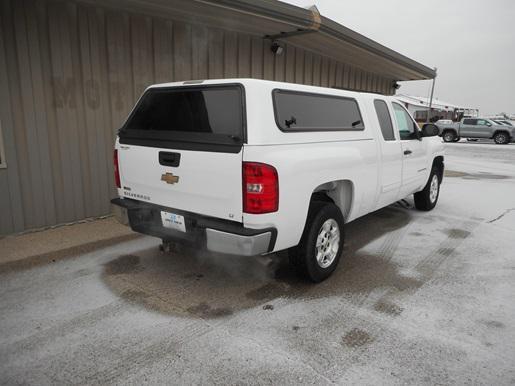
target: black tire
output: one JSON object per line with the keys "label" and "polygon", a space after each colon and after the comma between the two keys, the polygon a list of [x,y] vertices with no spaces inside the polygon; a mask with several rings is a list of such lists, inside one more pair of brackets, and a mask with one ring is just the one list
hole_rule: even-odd
{"label": "black tire", "polygon": [[454,142],[457,137],[454,131],[450,130],[448,130],[443,133],[442,137],[445,143],[446,142]]}
{"label": "black tire", "polygon": [[459,142],[461,138],[460,137],[456,137],[453,141],[454,142]]}
{"label": "black tire", "polygon": [[[305,227],[300,242],[298,246],[289,250],[289,260],[291,264],[301,276],[308,279],[313,282],[317,283],[322,281],[329,277],[335,270],[341,257],[343,249],[344,237],[344,220],[340,210],[335,204],[325,202],[313,201],[310,206]],[[328,266],[324,267],[317,262],[317,240],[321,234],[323,225],[332,219],[338,227],[339,235],[339,240],[335,244],[339,245],[336,254]],[[330,243],[330,239],[324,239],[325,235],[321,240],[327,240],[326,246]],[[336,228],[332,227],[329,229],[333,230]],[[329,259],[325,262],[329,263]]]}
{"label": "black tire", "polygon": [[[423,211],[429,211],[433,209],[436,205],[439,197],[440,189],[440,184],[439,171],[437,167],[433,167],[427,183],[423,190],[414,194],[414,201],[416,209]],[[437,187],[436,198],[432,193],[431,184],[436,176],[436,182]]]}
{"label": "black tire", "polygon": [[495,134],[493,138],[495,143],[498,144],[507,144],[509,141],[509,137],[507,133],[503,132],[499,132]]}

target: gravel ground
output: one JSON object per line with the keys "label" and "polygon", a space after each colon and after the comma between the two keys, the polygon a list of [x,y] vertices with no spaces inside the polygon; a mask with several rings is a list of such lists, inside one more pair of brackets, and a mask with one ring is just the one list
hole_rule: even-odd
{"label": "gravel ground", "polygon": [[428,214],[415,211],[409,199],[347,224],[345,255],[333,277],[320,285],[310,285],[298,280],[290,271],[281,254],[268,259],[211,256],[185,251],[173,254],[160,254],[157,240],[145,237],[102,248],[96,251],[34,267],[14,266],[0,273],[0,383],[173,384],[209,383],[230,384],[270,383],[285,384],[337,383],[384,384],[515,384],[515,147],[462,142],[447,145],[446,174],[438,207]]}

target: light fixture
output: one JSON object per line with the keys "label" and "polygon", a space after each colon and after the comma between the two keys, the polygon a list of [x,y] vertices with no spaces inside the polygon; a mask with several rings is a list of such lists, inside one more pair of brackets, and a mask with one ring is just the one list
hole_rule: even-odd
{"label": "light fixture", "polygon": [[283,53],[284,49],[278,42],[274,41],[271,46],[271,51],[276,55],[280,55]]}

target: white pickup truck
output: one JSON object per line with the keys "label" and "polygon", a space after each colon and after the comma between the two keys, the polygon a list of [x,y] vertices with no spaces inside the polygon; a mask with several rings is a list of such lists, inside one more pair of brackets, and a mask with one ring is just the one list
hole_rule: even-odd
{"label": "white pickup truck", "polygon": [[162,84],[148,87],[119,132],[114,151],[115,175],[119,198],[113,200],[134,231],[161,238],[165,242],[185,242],[216,252],[245,256],[266,254],[288,249],[291,263],[301,274],[315,282],[323,281],[335,270],[343,249],[344,224],[413,194],[416,208],[430,211],[437,203],[444,170],[443,148],[436,125],[427,125],[421,130],[404,107],[392,97],[294,84],[250,79],[226,79]]}

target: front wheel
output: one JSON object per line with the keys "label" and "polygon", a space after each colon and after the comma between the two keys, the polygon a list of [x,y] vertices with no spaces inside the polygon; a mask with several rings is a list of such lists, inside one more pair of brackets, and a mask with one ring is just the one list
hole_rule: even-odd
{"label": "front wheel", "polygon": [[430,211],[435,207],[439,197],[440,187],[440,181],[438,175],[438,169],[433,167],[431,173],[427,183],[423,190],[414,194],[414,198],[415,206],[418,210],[426,211]]}
{"label": "front wheel", "polygon": [[289,251],[289,259],[291,264],[295,267],[299,274],[316,283],[323,281],[331,275],[335,270],[341,256],[343,248],[344,233],[343,232],[344,220],[340,210],[334,203],[320,202],[316,201],[311,203],[303,234],[299,245]]}

